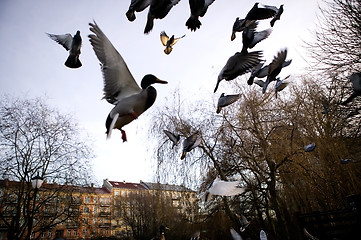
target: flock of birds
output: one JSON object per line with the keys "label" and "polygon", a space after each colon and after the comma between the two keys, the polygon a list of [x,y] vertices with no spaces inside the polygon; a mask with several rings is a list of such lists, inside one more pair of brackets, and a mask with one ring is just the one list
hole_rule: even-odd
{"label": "flock of birds", "polygon": [[[127,141],[126,133],[122,128],[137,118],[154,104],[157,93],[152,84],[168,84],[151,74],[145,75],[142,80],[140,86],[136,83],[123,58],[100,28],[95,21],[89,24],[91,33],[88,37],[96,56],[100,62],[104,81],[103,98],[111,104],[115,105],[108,115],[106,121],[106,129],[107,139],[111,136],[112,130],[117,129],[121,131],[123,141]],[[281,80],[278,76],[283,68],[289,66],[293,60],[287,60],[287,49],[280,50],[269,65],[264,66],[265,61],[261,59],[263,51],[248,51],[271,34],[272,29],[257,31],[259,20],[271,19],[270,24],[272,28],[280,18],[283,12],[283,4],[279,7],[264,5],[260,8],[259,3],[255,3],[244,19],[236,18],[232,29],[231,42],[235,39],[237,33],[242,33],[243,48],[230,57],[218,75],[216,86],[214,92],[218,90],[219,85],[222,80],[230,81],[244,74],[251,72],[247,83],[251,86],[254,82],[262,88],[264,94],[271,82],[276,82],[274,89],[277,98],[277,92],[282,91],[289,83],[285,81],[289,76]],[[161,19],[165,17],[173,6],[181,0],[132,0],[126,15],[130,22],[136,19],[135,12],[139,12],[149,7],[147,21],[144,31],[145,35],[153,29],[155,19]],[[78,30],[75,35],[67,34],[62,35],[48,34],[50,38],[62,45],[70,53],[64,65],[70,68],[78,68],[83,65],[79,59],[81,51],[82,39]],[[217,178],[209,185],[204,196],[205,202],[211,195],[230,196],[239,195],[246,190],[240,186],[240,181],[223,181]],[[199,18],[204,16],[208,8],[215,0],[189,0],[191,14],[185,25],[192,31],[199,29],[201,25]],[[197,130],[195,133],[184,139],[181,159],[185,158],[187,153],[201,144],[201,136]],[[361,73],[355,73],[349,77],[354,90],[352,95],[341,104],[346,105],[356,97],[361,95]],[[234,94],[226,95],[222,93],[218,101],[216,113],[220,113],[221,109],[237,101],[242,95]],[[160,35],[161,42],[165,47],[164,53],[171,54],[172,46],[184,36],[178,38],[170,37],[163,31]],[[180,142],[181,136],[164,129],[164,131],[175,147]],[[315,143],[305,146],[305,153],[315,150]],[[234,239],[241,239],[240,235],[232,228],[231,233]],[[344,159],[341,163],[347,163],[354,160]],[[266,78],[265,82],[260,78]]]}

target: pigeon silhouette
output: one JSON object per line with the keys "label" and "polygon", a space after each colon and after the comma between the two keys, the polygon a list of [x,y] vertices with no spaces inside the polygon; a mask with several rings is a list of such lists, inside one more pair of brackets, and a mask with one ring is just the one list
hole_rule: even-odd
{"label": "pigeon silhouette", "polygon": [[181,38],[185,37],[185,35],[181,36],[183,37],[175,38],[173,34],[171,38],[170,39],[167,35],[163,30],[160,35],[160,39],[163,45],[167,47],[165,49],[164,51],[166,55],[170,54],[173,49],[172,46],[178,42]]}
{"label": "pigeon silhouette", "polygon": [[349,78],[352,84],[353,92],[345,101],[340,104],[345,105],[346,105],[351,102],[354,98],[361,95],[361,73],[359,72],[355,73],[353,73]]}
{"label": "pigeon silhouette", "polygon": [[189,152],[200,145],[201,143],[201,136],[200,138],[199,133],[198,131],[196,132],[187,138],[183,141],[183,151],[181,156],[181,160],[185,158],[186,157],[186,153]]}
{"label": "pigeon silhouette", "polygon": [[247,52],[249,48],[250,49],[251,49],[257,44],[268,37],[271,34],[272,30],[273,29],[267,29],[260,32],[256,32],[257,24],[257,22],[253,23],[255,24],[251,24],[244,29],[242,35],[242,41],[243,45],[242,52]]}
{"label": "pigeon silhouette", "polygon": [[131,0],[131,2],[128,10],[126,13],[126,15],[129,21],[133,22],[136,18],[135,12],[140,12],[142,11],[150,5],[151,0]]}
{"label": "pigeon silhouette", "polygon": [[175,134],[167,130],[163,130],[163,131],[169,138],[173,143],[173,144],[172,148],[176,147],[175,146],[179,144],[180,140],[180,136],[179,134]]}
{"label": "pigeon silhouette", "polygon": [[310,152],[314,151],[315,147],[316,149],[316,145],[314,142],[305,146],[305,152]]}
{"label": "pigeon silhouette", "polygon": [[237,32],[241,32],[248,26],[255,23],[257,21],[255,20],[251,20],[241,19],[238,17],[237,17],[234,23],[232,28],[231,41],[232,41],[236,38],[236,34]]}
{"label": "pigeon silhouette", "polygon": [[222,69],[219,74],[217,79],[217,83],[215,88],[214,91],[215,92],[217,91],[220,81],[224,80],[229,81],[235,79],[235,78],[248,72],[253,68],[258,65],[261,61],[262,53],[262,51],[256,51],[247,53],[238,52],[234,54],[234,55],[229,58],[226,64]]}
{"label": "pigeon silhouette", "polygon": [[276,12],[274,8],[269,6],[262,7],[258,7],[259,3],[257,1],[252,8],[247,14],[244,21],[242,26],[244,26],[248,20],[261,20],[270,18],[275,16],[276,14]]}
{"label": "pigeon silhouette", "polygon": [[153,29],[154,23],[154,19],[162,19],[168,14],[172,7],[176,5],[181,0],[151,0],[151,1],[148,13],[147,20],[145,28],[144,33],[147,34]]}
{"label": "pigeon silhouette", "polygon": [[222,93],[218,100],[216,113],[219,114],[222,108],[227,106],[233,103],[238,100],[241,96],[241,94],[227,95],[226,95],[223,93]]}
{"label": "pigeon silhouette", "polygon": [[277,76],[281,71],[283,67],[286,60],[287,54],[287,49],[285,49],[278,52],[277,56],[274,57],[273,61],[269,64],[268,69],[267,78],[263,87],[262,92],[265,93],[268,86],[270,82],[275,81]]}
{"label": "pigeon silhouette", "polygon": [[268,239],[267,236],[266,232],[263,230],[261,230],[260,233],[260,240],[267,240]]}
{"label": "pigeon silhouette", "polygon": [[280,20],[280,18],[282,14],[284,11],[283,4],[278,8],[271,6],[268,7],[271,8],[273,7],[276,12],[275,16],[274,16],[270,22],[271,27],[273,27],[276,21],[279,20]]}
{"label": "pigeon silhouette", "polygon": [[80,51],[82,43],[82,39],[80,35],[80,31],[78,30],[74,36],[73,38],[72,35],[68,33],[63,35],[59,35],[51,34],[47,33],[47,34],[51,39],[55,41],[61,45],[68,51],[69,51],[69,55],[64,65],[70,68],[78,68],[82,66],[82,64],[79,59]]}
{"label": "pigeon silhouette", "polygon": [[289,82],[285,82],[285,80],[289,78],[290,76],[289,74],[287,77],[281,80],[282,79],[278,78],[276,79],[276,83],[274,88],[276,99],[278,95],[278,92],[282,91],[284,89],[289,85]]}
{"label": "pigeon silhouette", "polygon": [[192,31],[195,31],[200,28],[201,24],[200,20],[199,22],[199,17],[203,17],[205,14],[208,8],[215,0],[189,0],[189,2],[190,10],[191,14],[185,25],[188,26],[186,27]]}

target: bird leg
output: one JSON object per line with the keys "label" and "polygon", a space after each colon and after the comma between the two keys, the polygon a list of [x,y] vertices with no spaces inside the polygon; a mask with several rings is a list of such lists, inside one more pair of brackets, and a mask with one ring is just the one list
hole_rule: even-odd
{"label": "bird leg", "polygon": [[123,143],[124,142],[128,141],[127,140],[126,133],[124,130],[120,129],[122,136]]}

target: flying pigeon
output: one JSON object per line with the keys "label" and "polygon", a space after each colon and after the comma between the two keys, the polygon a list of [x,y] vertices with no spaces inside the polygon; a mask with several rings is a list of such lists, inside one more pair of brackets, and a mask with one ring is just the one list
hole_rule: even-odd
{"label": "flying pigeon", "polygon": [[278,8],[271,6],[268,7],[273,7],[275,9],[276,13],[275,15],[270,22],[271,27],[273,27],[276,21],[279,20],[280,20],[280,16],[281,16],[284,10],[283,5],[283,4]]}
{"label": "flying pigeon", "polygon": [[176,5],[181,0],[151,0],[147,18],[147,22],[145,28],[144,33],[147,34],[153,29],[154,21],[154,19],[162,19],[168,14],[172,7]]}
{"label": "flying pigeon", "polygon": [[278,52],[277,56],[275,56],[273,60],[269,65],[268,69],[267,78],[263,87],[262,92],[265,93],[268,86],[271,81],[275,81],[277,76],[281,71],[286,60],[287,54],[287,49],[285,49]]}
{"label": "flying pigeon", "polygon": [[244,232],[247,227],[248,227],[250,223],[247,219],[242,213],[240,217],[239,217],[237,213],[236,215],[240,218],[239,219],[241,225],[240,230],[242,232]]}
{"label": "flying pigeon", "polygon": [[263,230],[261,230],[260,233],[260,240],[267,240],[267,235],[265,231]]}
{"label": "flying pigeon", "polygon": [[[262,62],[254,68],[252,69],[250,77],[248,81],[247,80],[248,85],[252,85],[255,77],[259,78],[263,78],[267,76],[268,75],[269,65],[267,65],[263,67],[264,63],[265,62]],[[291,64],[292,60],[287,60],[282,64],[282,68],[285,67],[289,66]]]}
{"label": "flying pigeon", "polygon": [[68,33],[63,35],[59,35],[51,34],[47,33],[47,34],[51,39],[55,41],[61,45],[68,51],[69,51],[69,55],[64,65],[70,68],[78,68],[82,66],[82,64],[79,59],[80,51],[82,43],[82,39],[80,35],[80,31],[78,30],[74,36],[73,38],[72,35]]}
{"label": "flying pigeon", "polygon": [[243,240],[243,239],[239,233],[237,232],[232,228],[230,228],[230,232],[233,239],[234,240]]}
{"label": "flying pigeon", "polygon": [[289,85],[289,82],[285,82],[286,79],[290,77],[290,75],[287,76],[287,77],[282,80],[279,78],[276,79],[276,83],[274,88],[276,99],[277,97],[277,93],[281,91]]}
{"label": "flying pigeon", "polygon": [[174,149],[174,146],[178,145],[178,144],[180,141],[180,136],[179,134],[175,134],[167,130],[163,130],[163,131],[169,138],[173,143],[172,149],[173,147]]}
{"label": "flying pigeon", "polygon": [[349,159],[342,159],[340,160],[341,164],[346,164],[350,162],[357,162],[355,160]]}
{"label": "flying pigeon", "polygon": [[215,0],[189,0],[189,2],[190,10],[191,14],[185,25],[188,26],[186,27],[192,31],[195,31],[200,28],[201,24],[200,20],[199,22],[199,17],[203,17],[205,14],[208,8]]}
{"label": "flying pigeon", "polygon": [[218,86],[221,80],[225,79],[227,81],[233,80],[233,79],[250,71],[261,62],[262,52],[263,51],[256,51],[247,53],[238,52],[234,54],[234,55],[229,58],[226,64],[222,69],[218,76],[216,87],[215,86],[214,92],[216,92],[218,88]]}
{"label": "flying pigeon", "polygon": [[276,12],[274,8],[270,7],[271,6],[258,7],[259,3],[257,1],[252,8],[247,14],[244,21],[243,26],[245,25],[247,20],[261,20],[270,18],[275,16]]}
{"label": "flying pigeon", "polygon": [[190,239],[191,240],[200,240],[200,231],[198,231],[194,233]]}
{"label": "flying pigeon", "polygon": [[186,153],[191,151],[193,149],[197,147],[201,144],[201,136],[200,138],[199,133],[198,131],[196,132],[187,138],[183,141],[183,151],[181,157],[181,159],[184,159],[186,157]]}
{"label": "flying pigeon", "polygon": [[257,22],[254,23],[244,28],[242,35],[242,39],[243,45],[242,52],[247,52],[249,47],[249,49],[251,49],[258,43],[263,40],[265,39],[271,34],[272,30],[273,29],[267,29],[260,32],[256,32]]}
{"label": "flying pigeon", "polygon": [[250,20],[246,21],[245,19],[241,19],[238,17],[237,17],[233,25],[232,30],[231,41],[233,41],[236,37],[236,32],[242,32],[246,27],[255,23],[257,21],[255,20]]}
{"label": "flying pigeon", "polygon": [[167,35],[163,30],[160,35],[160,39],[163,45],[166,46],[165,50],[163,51],[167,54],[170,54],[173,48],[171,47],[177,42],[182,38],[186,36],[184,34],[183,36],[178,38],[174,38],[174,34],[170,39]]}
{"label": "flying pigeon", "polygon": [[126,15],[128,19],[128,20],[132,22],[133,21],[136,19],[135,12],[140,12],[142,11],[150,5],[151,0],[131,0],[131,2],[128,11],[127,10]]}
{"label": "flying pigeon", "polygon": [[238,100],[241,96],[241,94],[230,95],[226,95],[223,93],[222,93],[218,100],[217,108],[216,113],[220,113],[220,112],[222,108],[231,104]]}
{"label": "flying pigeon", "polygon": [[350,82],[351,81],[353,89],[353,93],[343,102],[340,104],[345,105],[346,105],[351,102],[354,98],[361,95],[361,72],[356,72],[358,73],[353,73],[349,78]]}
{"label": "flying pigeon", "polygon": [[110,103],[116,105],[109,114],[106,120],[107,138],[110,138],[113,127],[121,131],[123,141],[127,141],[126,134],[122,127],[128,124],[134,120],[154,104],[156,97],[156,89],[150,85],[157,83],[166,84],[167,82],[159,79],[153,75],[149,74],[144,76],[141,82],[141,86],[138,86],[122,57],[96,23],[89,23],[92,34],[89,35],[89,40],[98,59],[101,63],[104,81],[104,98]]}
{"label": "flying pigeon", "polygon": [[233,196],[241,194],[245,191],[245,188],[240,187],[240,181],[225,181],[221,180],[217,177],[208,187],[205,194],[205,201],[207,201],[212,195],[229,196]]}
{"label": "flying pigeon", "polygon": [[305,147],[305,152],[310,152],[314,151],[314,150],[316,146],[314,142],[310,144],[309,144],[303,147]]}

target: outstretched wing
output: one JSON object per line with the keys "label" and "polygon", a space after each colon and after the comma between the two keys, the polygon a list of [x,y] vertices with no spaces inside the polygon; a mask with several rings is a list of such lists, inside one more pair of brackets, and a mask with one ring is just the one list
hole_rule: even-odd
{"label": "outstretched wing", "polygon": [[59,35],[51,34],[47,33],[47,34],[51,39],[55,41],[61,45],[68,51],[70,50],[72,41],[72,35],[68,33],[69,34]]}
{"label": "outstretched wing", "polygon": [[92,46],[97,57],[102,65],[102,69],[104,81],[104,98],[110,103],[115,104],[121,100],[127,97],[140,92],[142,90],[135,81],[125,62],[122,57],[109,40],[106,36],[101,30],[95,22],[93,23],[89,23],[90,27],[90,31],[94,33],[89,35],[89,39]]}

